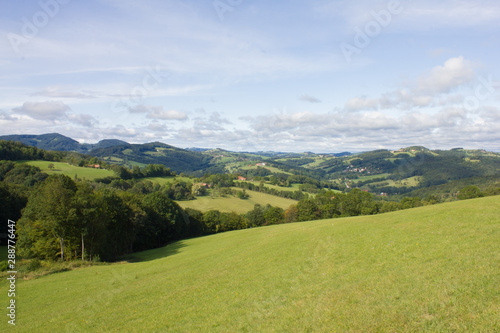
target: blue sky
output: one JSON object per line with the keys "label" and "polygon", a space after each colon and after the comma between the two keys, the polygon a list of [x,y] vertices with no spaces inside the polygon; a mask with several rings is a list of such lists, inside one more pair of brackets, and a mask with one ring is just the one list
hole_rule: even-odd
{"label": "blue sky", "polygon": [[198,147],[256,151],[260,150],[329,152],[358,151],[382,148],[392,149],[414,145],[423,145],[433,149],[460,147],[500,151],[500,2],[491,0],[397,1],[362,0],[358,1],[297,0],[287,1],[233,0],[94,0],[84,1],[66,0],[12,1],[0,0],[0,134],[37,134],[57,132],[83,142],[93,143],[106,138],[117,138],[133,143],[160,141],[180,147]]}

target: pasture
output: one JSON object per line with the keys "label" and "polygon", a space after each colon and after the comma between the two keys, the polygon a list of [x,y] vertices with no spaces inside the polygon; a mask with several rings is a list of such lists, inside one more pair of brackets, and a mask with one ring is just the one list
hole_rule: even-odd
{"label": "pasture", "polygon": [[[423,207],[385,214],[279,225],[236,231],[176,242],[166,247],[135,254],[137,262],[95,266],[24,281],[17,281],[16,305],[18,315],[15,328],[9,327],[5,318],[0,324],[0,331],[35,332],[348,332],[420,332],[424,331],[491,332],[500,331],[500,250],[497,243],[500,238],[500,196]],[[0,292],[5,302],[8,286],[5,279],[0,282]]]}
{"label": "pasture", "polygon": [[[264,193],[248,190],[245,192],[251,196],[247,199],[240,199],[234,196],[218,197],[205,196],[199,197],[195,200],[183,201],[176,201],[183,208],[190,208],[199,210],[203,212],[211,210],[218,210],[222,212],[235,212],[239,214],[243,214],[253,209],[255,204],[259,204],[262,206],[269,204],[276,207],[286,209],[292,205],[297,203],[297,201],[279,197]],[[234,190],[242,190],[238,188],[231,188]]]}
{"label": "pasture", "polygon": [[[23,163],[38,167],[44,172],[48,174],[61,174],[66,175],[72,178],[76,176],[81,179],[93,180],[97,178],[102,178],[110,176],[115,176],[114,172],[110,170],[98,169],[86,167],[82,167],[74,166],[64,162],[37,161],[23,161],[18,163]],[[54,165],[53,170],[49,169],[50,164]]]}

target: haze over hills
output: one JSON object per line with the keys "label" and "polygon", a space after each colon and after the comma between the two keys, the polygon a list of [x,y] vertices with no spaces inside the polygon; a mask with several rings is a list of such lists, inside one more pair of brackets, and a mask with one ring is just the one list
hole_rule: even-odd
{"label": "haze over hills", "polygon": [[[4,135],[0,136],[0,140],[14,141],[46,150],[71,151],[82,153],[88,153],[94,150],[103,149],[117,146],[132,145],[126,141],[115,139],[104,139],[92,144],[88,143],[81,143],[71,138],[58,133],[48,133],[39,135],[24,134],[14,135]],[[260,156],[275,157],[286,157],[290,158],[297,157],[302,157],[305,155],[324,155],[334,157],[342,157],[352,155],[352,152],[346,151],[335,153],[327,153],[307,151],[300,153],[294,153],[283,151],[237,151],[241,153],[255,154]],[[176,148],[189,151],[202,153],[212,151],[235,152],[218,148],[210,148],[191,147],[187,148]],[[430,149],[420,146],[411,146],[406,148],[401,148],[401,151],[421,150],[430,151]],[[143,143],[142,145],[158,144],[172,147],[174,146],[159,142]],[[453,151],[462,148],[454,148]],[[388,149],[379,149],[383,151]],[[138,146],[142,144],[134,144]],[[356,154],[361,154],[361,151]]]}

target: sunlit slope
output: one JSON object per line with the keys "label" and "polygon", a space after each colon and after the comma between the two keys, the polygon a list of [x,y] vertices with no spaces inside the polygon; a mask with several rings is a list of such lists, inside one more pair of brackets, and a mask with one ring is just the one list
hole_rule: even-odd
{"label": "sunlit slope", "polygon": [[[40,168],[42,172],[59,175],[60,174],[68,176],[72,178],[76,176],[81,179],[92,180],[99,178],[111,177],[116,176],[114,172],[110,170],[98,169],[86,167],[82,167],[74,166],[64,162],[38,161],[24,161],[19,163],[25,163]],[[49,169],[49,165],[53,164],[53,169]]]}
{"label": "sunlit slope", "polygon": [[[261,192],[246,190],[246,194],[250,195],[248,199],[240,199],[235,196],[217,197],[213,198],[209,196],[196,197],[196,200],[180,201],[176,202],[184,209],[189,208],[196,209],[205,212],[211,210],[218,210],[224,212],[235,212],[239,214],[244,214],[255,208],[256,203],[262,206],[269,204],[275,207],[286,209],[292,205],[297,204],[298,201],[286,198],[284,198]],[[237,188],[232,188],[235,190],[242,190]]]}
{"label": "sunlit slope", "polygon": [[[422,331],[500,331],[500,196],[425,207],[375,216],[316,221],[243,230],[178,242],[167,247],[138,254],[142,262],[88,268],[49,276],[34,280],[18,282],[18,310],[17,331],[44,332],[52,331],[65,332],[107,331],[114,332],[310,332],[343,331],[361,332]],[[1,294],[6,296],[6,286],[2,283]],[[6,319],[0,325],[0,331],[5,331]]]}

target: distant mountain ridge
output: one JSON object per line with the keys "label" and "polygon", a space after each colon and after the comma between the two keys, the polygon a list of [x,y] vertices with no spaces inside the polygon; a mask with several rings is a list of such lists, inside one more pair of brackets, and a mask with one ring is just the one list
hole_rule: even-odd
{"label": "distant mountain ridge", "polygon": [[47,133],[49,134],[35,135],[10,135],[0,136],[0,140],[15,141],[31,146],[46,150],[65,151],[73,151],[81,153],[90,153],[92,150],[106,148],[117,146],[128,145],[128,143],[124,141],[115,139],[106,139],[94,144],[82,144],[75,140],[69,137],[67,137],[58,133]]}
{"label": "distant mountain ridge", "polygon": [[16,141],[31,146],[46,150],[74,152],[90,155],[111,163],[123,165],[130,167],[137,166],[144,166],[148,164],[163,164],[175,171],[180,172],[190,172],[200,170],[204,170],[212,167],[212,157],[197,151],[192,151],[174,147],[170,145],[159,142],[155,142],[142,144],[131,144],[124,141],[113,139],[106,139],[94,144],[81,144],[73,139],[57,133],[51,133],[40,135],[12,135],[0,136],[0,140]]}

